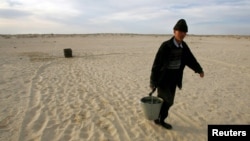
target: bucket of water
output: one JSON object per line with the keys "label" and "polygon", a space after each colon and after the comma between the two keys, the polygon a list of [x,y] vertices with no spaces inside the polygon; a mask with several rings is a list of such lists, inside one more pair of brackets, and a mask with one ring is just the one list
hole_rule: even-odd
{"label": "bucket of water", "polygon": [[163,101],[163,99],[159,97],[152,96],[149,96],[141,98],[140,102],[141,104],[141,106],[143,110],[144,116],[149,120],[153,120],[158,119],[161,108]]}

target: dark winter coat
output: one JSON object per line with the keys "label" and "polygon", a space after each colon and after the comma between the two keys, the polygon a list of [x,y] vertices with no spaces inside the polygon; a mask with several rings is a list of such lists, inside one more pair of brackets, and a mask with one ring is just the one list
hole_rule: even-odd
{"label": "dark winter coat", "polygon": [[164,88],[166,86],[170,83],[176,83],[176,84],[180,89],[182,86],[183,71],[186,65],[197,73],[199,73],[203,72],[202,68],[192,53],[187,44],[183,41],[182,43],[183,49],[182,47],[181,64],[179,69],[171,70],[167,68],[167,67],[169,63],[169,55],[170,57],[172,51],[177,48],[174,43],[174,38],[173,36],[170,40],[163,42],[158,51],[155,57],[152,68],[151,72],[150,81],[150,85],[156,87],[160,87]]}

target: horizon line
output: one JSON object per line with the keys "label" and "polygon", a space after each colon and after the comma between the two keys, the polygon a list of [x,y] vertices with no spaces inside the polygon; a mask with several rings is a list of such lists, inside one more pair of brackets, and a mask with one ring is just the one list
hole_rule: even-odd
{"label": "horizon line", "polygon": [[[173,34],[165,33],[167,34],[155,33],[124,33],[126,32],[122,33],[123,32],[119,33],[25,33],[9,34],[0,34],[0,36],[14,36],[31,35],[42,35],[46,36],[44,35],[56,36],[61,35],[65,36],[66,35],[71,36],[76,35],[74,36],[81,35],[139,35],[156,36],[173,36]],[[241,34],[187,34],[187,36],[250,36],[250,33],[249,35]]]}

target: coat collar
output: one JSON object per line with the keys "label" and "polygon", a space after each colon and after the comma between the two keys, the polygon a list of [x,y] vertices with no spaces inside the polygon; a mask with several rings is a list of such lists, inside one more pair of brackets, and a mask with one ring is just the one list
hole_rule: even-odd
{"label": "coat collar", "polygon": [[176,40],[175,39],[174,37],[173,39],[174,45],[178,48],[183,48],[182,42],[181,44],[178,44]]}

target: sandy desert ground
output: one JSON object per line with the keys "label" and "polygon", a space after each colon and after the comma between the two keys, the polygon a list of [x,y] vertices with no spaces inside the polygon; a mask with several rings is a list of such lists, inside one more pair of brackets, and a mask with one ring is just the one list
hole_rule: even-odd
{"label": "sandy desert ground", "polygon": [[[184,72],[183,89],[176,92],[176,98],[167,121],[173,125],[173,130],[168,130],[156,125],[152,121],[145,119],[139,100],[150,92],[149,79],[152,63],[160,44],[171,37],[171,35],[148,35],[126,34],[101,34],[79,35],[35,35],[0,35],[0,141],[7,141],[167,141],[207,141],[207,124],[250,124],[250,36],[200,36],[188,35],[185,40],[205,71],[205,77],[201,78],[187,67]],[[71,48],[73,52],[73,58],[65,58],[63,52],[64,48]]]}

